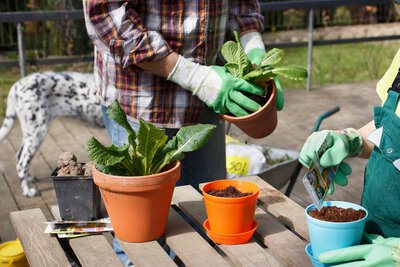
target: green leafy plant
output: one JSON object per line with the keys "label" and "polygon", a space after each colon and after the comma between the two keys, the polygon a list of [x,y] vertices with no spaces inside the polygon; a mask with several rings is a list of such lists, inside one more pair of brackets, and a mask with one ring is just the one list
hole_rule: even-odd
{"label": "green leafy plant", "polygon": [[278,48],[274,48],[267,52],[259,66],[254,69],[250,61],[244,51],[240,42],[237,32],[234,32],[236,42],[234,41],[228,41],[224,43],[221,49],[221,52],[226,61],[225,67],[232,75],[257,84],[263,84],[278,75],[295,80],[301,80],[307,78],[307,71],[302,67],[295,65],[291,65],[279,67],[274,67],[283,57],[284,51]]}
{"label": "green leafy plant", "polygon": [[164,129],[159,129],[152,124],[141,119],[139,121],[140,125],[137,134],[133,129],[129,123],[124,112],[117,101],[116,101],[108,107],[107,112],[108,117],[113,119],[128,132],[128,143],[118,147],[114,145],[107,147],[103,145],[94,137],[89,138],[86,144],[86,148],[89,158],[96,162],[96,166],[99,171],[112,175],[129,176],[140,176],[158,173],[167,165],[177,160],[184,158],[184,153],[196,150],[204,145],[210,137],[215,127],[214,125],[204,124],[199,124],[180,128],[176,135],[169,141]]}

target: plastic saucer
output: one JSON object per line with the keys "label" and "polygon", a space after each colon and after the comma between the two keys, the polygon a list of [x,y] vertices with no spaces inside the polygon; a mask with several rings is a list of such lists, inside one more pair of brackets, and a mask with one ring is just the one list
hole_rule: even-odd
{"label": "plastic saucer", "polygon": [[203,224],[203,225],[206,230],[208,235],[214,243],[230,245],[241,244],[248,242],[254,233],[258,225],[257,221],[253,220],[251,230],[243,233],[235,234],[227,234],[217,233],[210,230],[209,222],[207,218]]}

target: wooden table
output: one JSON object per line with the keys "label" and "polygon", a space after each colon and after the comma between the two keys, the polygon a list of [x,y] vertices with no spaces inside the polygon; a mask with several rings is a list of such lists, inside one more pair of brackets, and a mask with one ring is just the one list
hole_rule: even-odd
{"label": "wooden table", "polygon": [[[166,231],[165,235],[166,243],[186,266],[274,266],[312,266],[304,250],[308,239],[308,231],[303,208],[258,177],[253,176],[242,179],[254,182],[260,186],[259,200],[255,215],[258,225],[257,231],[248,243],[239,245],[215,245],[206,238],[202,224],[207,217],[203,200],[200,193],[190,186],[181,186],[175,188]],[[10,216],[15,230],[23,246],[28,260],[31,267],[40,266],[71,266],[65,252],[71,250],[82,266],[121,266],[121,263],[110,245],[111,234],[95,235],[71,239],[62,241],[55,237],[44,233],[46,219],[39,208],[27,210],[11,212]],[[119,241],[124,251],[136,266],[173,266],[177,265],[156,241],[144,243],[130,243]],[[176,210],[182,211],[203,233],[198,233]],[[58,208],[54,207],[52,212],[55,218],[59,218]]]}

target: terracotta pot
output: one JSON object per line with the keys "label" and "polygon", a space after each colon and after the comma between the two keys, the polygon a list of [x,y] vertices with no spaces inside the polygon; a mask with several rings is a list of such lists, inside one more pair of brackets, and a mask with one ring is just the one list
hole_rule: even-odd
{"label": "terracotta pot", "polygon": [[145,242],[154,240],[161,236],[165,230],[174,187],[180,176],[180,162],[178,161],[164,168],[164,171],[157,174],[145,176],[115,176],[102,173],[97,170],[93,163],[93,177],[95,184],[99,187],[106,208],[113,226],[115,234],[119,239],[130,242]]}
{"label": "terracotta pot", "polygon": [[[203,195],[210,228],[211,231],[222,234],[239,234],[247,232],[252,229],[253,219],[259,192],[259,187],[255,184],[247,181],[231,180],[218,180],[206,184],[202,190]],[[242,192],[252,192],[252,194],[247,196],[231,198],[219,197],[213,196],[207,193],[212,190],[219,190],[224,189],[230,185]]]}
{"label": "terracotta pot", "polygon": [[277,125],[276,95],[277,95],[275,82],[272,79],[270,82],[272,86],[272,92],[268,100],[261,109],[251,114],[244,116],[240,117],[236,117],[224,114],[222,116],[225,120],[234,124],[244,132],[250,137],[255,138],[263,138],[271,134],[275,129]]}

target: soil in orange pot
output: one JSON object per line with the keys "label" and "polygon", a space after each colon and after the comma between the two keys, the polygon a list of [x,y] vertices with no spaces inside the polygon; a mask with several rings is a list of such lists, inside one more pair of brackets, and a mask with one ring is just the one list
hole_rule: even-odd
{"label": "soil in orange pot", "polygon": [[312,217],[321,220],[325,221],[334,222],[349,222],[356,221],[365,217],[367,213],[363,210],[355,210],[351,208],[342,208],[334,206],[325,206],[320,210],[322,211],[315,210],[311,210],[307,213]]}
{"label": "soil in orange pot", "polygon": [[242,192],[235,188],[236,187],[229,185],[231,186],[226,187],[225,189],[213,190],[208,191],[207,194],[218,197],[233,198],[238,197],[242,197],[247,196],[252,194],[252,192]]}

